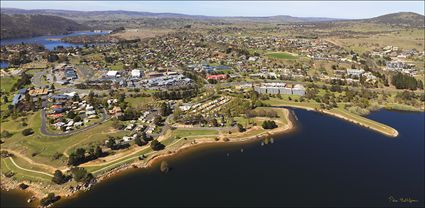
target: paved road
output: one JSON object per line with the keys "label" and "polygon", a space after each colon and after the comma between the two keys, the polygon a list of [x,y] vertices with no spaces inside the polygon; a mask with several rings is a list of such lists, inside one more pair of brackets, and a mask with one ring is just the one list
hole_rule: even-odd
{"label": "paved road", "polygon": [[42,88],[45,87],[46,84],[43,84],[43,79],[44,81],[43,75],[47,74],[46,73],[46,70],[42,70],[40,71],[36,71],[35,70],[34,75],[31,80],[31,81],[34,86],[38,88]]}
{"label": "paved road", "polygon": [[81,128],[81,129],[76,130],[66,133],[52,133],[47,131],[46,111],[43,109],[41,111],[41,119],[42,119],[41,123],[40,132],[45,135],[48,136],[67,136],[82,132],[83,131],[93,128],[100,124],[105,122],[110,118],[107,113],[105,109],[103,109],[104,113],[101,114],[102,116],[101,120],[99,121],[95,124]]}

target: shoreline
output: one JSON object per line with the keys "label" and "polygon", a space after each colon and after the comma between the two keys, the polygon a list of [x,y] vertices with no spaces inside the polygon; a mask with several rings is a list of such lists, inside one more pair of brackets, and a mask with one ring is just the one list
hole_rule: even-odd
{"label": "shoreline", "polygon": [[[305,106],[286,104],[282,104],[284,105],[279,105],[271,106],[272,108],[275,107],[290,107],[302,109],[310,111],[314,111],[320,113],[326,114],[355,124],[365,128],[370,129],[377,132],[387,136],[390,137],[394,138],[398,136],[399,132],[395,129],[390,126],[372,120],[370,121],[376,122],[382,125],[384,125],[383,128],[389,128],[390,133],[381,129],[366,124],[355,120],[353,119],[338,113],[332,112],[328,110],[318,109],[310,107]],[[368,118],[360,116],[361,117],[365,119],[369,119]]]}
{"label": "shoreline", "polygon": [[[275,108],[283,111],[287,122],[285,125],[281,125],[274,129],[270,129],[265,132],[250,136],[242,136],[250,131],[234,133],[227,135],[217,135],[218,139],[199,136],[201,137],[195,139],[196,143],[187,142],[173,150],[169,150],[165,149],[161,151],[155,152],[147,160],[140,160],[129,163],[125,163],[97,176],[95,185],[102,182],[106,182],[108,180],[125,173],[129,169],[148,169],[153,167],[158,162],[162,161],[162,159],[187,151],[208,145],[220,145],[228,143],[233,144],[251,142],[273,136],[290,132],[296,129],[295,122],[292,117],[294,116],[290,113],[290,109],[284,108]],[[86,191],[89,191],[91,187],[81,189],[73,192],[69,190],[69,185],[44,185],[37,183],[32,183],[25,181],[18,182],[12,179],[2,176],[1,187],[2,191],[15,190],[26,195],[29,194],[37,199],[27,205],[32,206],[41,207],[38,203],[34,204],[34,201],[38,201],[46,195],[43,191],[50,190],[56,195],[61,196],[59,203],[76,197],[80,194]],[[26,190],[22,190],[18,187],[20,183],[24,183],[30,185]],[[231,138],[227,141],[223,140],[226,138]],[[242,133],[241,137],[237,136]],[[280,120],[279,123],[283,124]]]}

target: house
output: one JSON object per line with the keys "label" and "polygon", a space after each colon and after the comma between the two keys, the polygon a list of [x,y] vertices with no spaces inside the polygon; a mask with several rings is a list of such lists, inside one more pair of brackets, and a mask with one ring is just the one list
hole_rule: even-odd
{"label": "house", "polygon": [[18,94],[24,95],[29,91],[25,88],[21,89],[18,91]]}
{"label": "house", "polygon": [[365,72],[363,69],[347,69],[347,75],[358,77]]}
{"label": "house", "polygon": [[125,130],[131,131],[135,126],[135,124],[130,124],[126,126]]}
{"label": "house", "polygon": [[114,106],[110,111],[109,109],[109,113],[112,115],[115,115],[117,117],[121,115],[122,115],[122,109],[118,106]]}
{"label": "house", "polygon": [[13,105],[17,105],[19,102],[21,98],[21,94],[17,94],[13,97],[12,104]]}
{"label": "house", "polygon": [[44,88],[42,89],[34,89],[29,91],[29,95],[32,96],[47,95],[48,93],[48,89]]}
{"label": "house", "polygon": [[108,77],[118,77],[118,71],[108,71],[106,75]]}
{"label": "house", "polygon": [[227,75],[223,74],[220,74],[216,75],[210,75],[206,78],[209,79],[218,80],[227,79]]}
{"label": "house", "polygon": [[124,136],[123,139],[124,142],[128,142],[132,140],[133,140],[133,138],[128,136]]}
{"label": "house", "polygon": [[96,111],[94,110],[90,110],[85,112],[88,117],[90,118],[90,116],[95,116],[96,118]]}
{"label": "house", "polygon": [[136,69],[135,69],[131,71],[131,77],[136,78],[140,78],[141,76],[141,71]]}
{"label": "house", "polygon": [[70,68],[69,68],[65,70],[64,74],[67,79],[77,79],[77,75],[74,69]]}

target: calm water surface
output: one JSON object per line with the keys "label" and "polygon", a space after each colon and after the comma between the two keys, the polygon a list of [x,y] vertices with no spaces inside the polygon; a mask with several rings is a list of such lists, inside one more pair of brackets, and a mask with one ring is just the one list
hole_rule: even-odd
{"label": "calm water surface", "polygon": [[0,69],[3,69],[8,68],[9,65],[8,62],[2,61],[0,61]]}
{"label": "calm water surface", "polygon": [[[74,47],[78,46],[82,48],[83,44],[76,44],[63,42],[59,40],[61,38],[73,36],[86,35],[92,35],[107,34],[107,32],[99,32],[81,31],[77,31],[79,32],[74,32],[70,34],[64,35],[45,36],[41,36],[29,38],[22,38],[6,39],[2,39],[1,41],[1,45],[18,44],[24,43],[33,44],[38,44],[43,45],[46,49],[51,50],[52,50],[56,47],[60,46],[67,47]],[[54,39],[55,40],[50,40],[50,39]]]}
{"label": "calm water surface", "polygon": [[[262,146],[257,142],[242,144],[225,144],[214,147],[203,147],[185,152],[167,160],[173,170],[167,174],[159,173],[158,163],[155,168],[147,170],[136,170],[127,172],[121,177],[112,178],[108,182],[97,184],[92,191],[82,194],[76,199],[60,201],[56,207],[116,207],[121,205],[132,206],[241,206],[289,206],[332,206],[336,207],[349,206],[379,206],[383,207],[416,206],[424,206],[424,113],[404,113],[384,110],[371,114],[369,118],[391,125],[399,131],[400,136],[393,139],[333,117],[325,116],[318,113],[294,109],[298,119],[298,130],[288,135],[276,137],[273,144]],[[420,201],[413,204],[391,203],[388,199],[391,195],[395,198],[409,197]]]}

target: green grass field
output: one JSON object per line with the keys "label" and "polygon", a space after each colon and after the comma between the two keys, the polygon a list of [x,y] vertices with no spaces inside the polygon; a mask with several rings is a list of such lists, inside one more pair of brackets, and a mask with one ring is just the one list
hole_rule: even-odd
{"label": "green grass field", "polygon": [[144,105],[148,104],[152,104],[154,101],[153,97],[126,97],[125,100],[131,106],[135,108]]}
{"label": "green grass field", "polygon": [[287,59],[291,60],[298,59],[298,57],[292,54],[285,52],[272,52],[274,53],[269,53],[265,54],[267,57],[279,59]]}
{"label": "green grass field", "polygon": [[17,82],[18,78],[16,77],[0,77],[0,87],[2,88],[0,88],[2,92],[10,92],[14,84]]}
{"label": "green grass field", "polygon": [[180,138],[189,137],[201,137],[207,135],[218,135],[219,132],[216,130],[207,130],[209,129],[201,130],[196,130],[176,129],[178,130],[174,130],[172,134],[173,134],[174,137],[182,137]]}

